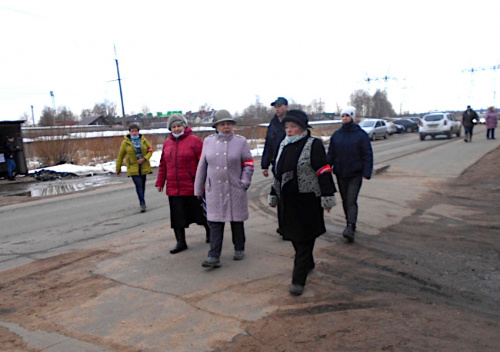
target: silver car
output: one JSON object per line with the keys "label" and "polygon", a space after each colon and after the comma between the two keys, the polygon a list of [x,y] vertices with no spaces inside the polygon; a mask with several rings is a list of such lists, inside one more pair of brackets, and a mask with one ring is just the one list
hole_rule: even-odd
{"label": "silver car", "polygon": [[365,118],[358,124],[369,136],[372,141],[376,140],[378,138],[382,138],[387,139],[389,134],[385,121],[381,119],[373,119]]}

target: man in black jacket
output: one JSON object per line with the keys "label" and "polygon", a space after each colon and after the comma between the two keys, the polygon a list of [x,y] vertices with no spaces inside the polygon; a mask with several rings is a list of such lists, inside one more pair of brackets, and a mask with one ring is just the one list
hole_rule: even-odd
{"label": "man in black jacket", "polygon": [[4,154],[7,165],[7,169],[8,179],[12,181],[14,180],[14,171],[16,167],[15,158],[15,153],[18,149],[19,151],[19,146],[15,145],[15,141],[14,137],[10,136],[7,136],[4,148]]}
{"label": "man in black jacket", "polygon": [[473,128],[476,123],[477,123],[479,118],[477,113],[472,109],[471,110],[471,105],[467,106],[467,110],[463,113],[463,118],[462,123],[464,127],[465,134],[465,138],[464,141],[467,142],[472,142]]}
{"label": "man in black jacket", "polygon": [[275,155],[281,142],[285,137],[286,134],[283,125],[281,121],[285,116],[288,109],[288,101],[283,97],[279,97],[271,104],[275,109],[275,114],[270,123],[267,130],[264,148],[261,161],[262,173],[267,178],[269,174],[268,170],[270,166],[274,166],[274,161]]}

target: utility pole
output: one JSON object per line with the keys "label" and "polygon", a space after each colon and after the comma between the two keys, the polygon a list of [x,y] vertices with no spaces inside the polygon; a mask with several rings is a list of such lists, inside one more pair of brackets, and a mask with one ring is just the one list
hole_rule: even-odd
{"label": "utility pole", "polygon": [[121,84],[121,79],[120,77],[119,66],[116,51],[116,46],[114,45],[115,56],[115,60],[117,69],[118,80],[120,93],[121,102],[122,110],[122,124],[124,128],[126,128],[125,113],[123,99],[122,89]]}
{"label": "utility pole", "polygon": [[492,70],[493,72],[493,106],[495,106],[496,100],[496,71],[500,69],[500,65],[495,65],[491,66],[474,68],[463,69],[462,72],[470,72],[471,74],[471,79],[470,90],[469,99],[472,100],[473,96],[474,74],[479,71],[483,71]]}
{"label": "utility pole", "polygon": [[55,105],[55,101],[54,92],[52,91],[50,91],[50,96],[51,94],[52,103],[54,112],[54,114],[56,110]]}
{"label": "utility pole", "polygon": [[33,109],[33,105],[31,105],[32,118],[33,126],[35,126],[35,122]]}

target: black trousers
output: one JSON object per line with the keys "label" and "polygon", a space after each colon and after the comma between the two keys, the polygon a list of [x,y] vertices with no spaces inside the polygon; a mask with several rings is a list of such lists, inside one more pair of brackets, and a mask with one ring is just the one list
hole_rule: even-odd
{"label": "black trousers", "polygon": [[[210,249],[208,253],[208,257],[220,258],[222,249],[223,239],[224,230],[225,224],[224,222],[215,222],[209,221],[208,223],[210,227]],[[230,222],[232,235],[232,240],[235,250],[244,251],[245,247],[245,239],[244,222]]]}
{"label": "black trousers", "polygon": [[305,285],[308,273],[315,266],[313,254],[314,247],[315,243],[315,239],[308,241],[292,241],[293,246],[295,250],[294,268],[293,269],[292,284],[299,285]]}
{"label": "black trousers", "polygon": [[358,207],[357,200],[362,183],[362,176],[358,176],[354,177],[345,178],[337,177],[338,187],[339,185],[339,191],[341,195],[343,208],[345,214],[346,222],[356,224],[357,220],[358,212]]}

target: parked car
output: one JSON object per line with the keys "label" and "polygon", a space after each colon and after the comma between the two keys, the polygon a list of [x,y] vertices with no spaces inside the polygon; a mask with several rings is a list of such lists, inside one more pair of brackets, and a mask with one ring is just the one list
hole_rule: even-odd
{"label": "parked car", "polygon": [[416,123],[418,124],[416,125],[420,125],[421,121],[422,120],[418,117],[409,117],[405,119],[410,120]]}
{"label": "parked car", "polygon": [[420,140],[424,140],[427,135],[429,135],[434,139],[438,135],[445,135],[449,138],[451,138],[452,134],[456,134],[459,138],[461,134],[461,128],[462,124],[453,114],[449,113],[432,113],[423,116],[421,124],[419,127]]}
{"label": "parked car", "polygon": [[399,119],[392,121],[396,124],[398,124],[404,127],[404,131],[409,133],[410,132],[417,132],[419,127],[418,124],[411,120],[407,119]]}
{"label": "parked car", "polygon": [[376,140],[378,138],[382,138],[387,139],[389,134],[385,121],[381,119],[370,119],[366,118],[361,121],[359,125],[369,136],[372,141]]}
{"label": "parked car", "polygon": [[389,135],[393,135],[394,133],[398,133],[398,129],[397,126],[399,126],[393,123],[393,122],[388,120],[384,120],[386,124]]}

